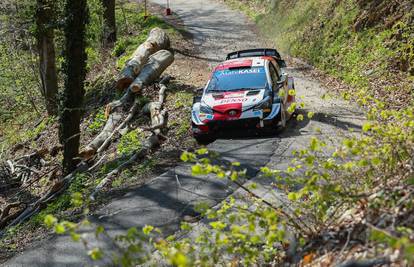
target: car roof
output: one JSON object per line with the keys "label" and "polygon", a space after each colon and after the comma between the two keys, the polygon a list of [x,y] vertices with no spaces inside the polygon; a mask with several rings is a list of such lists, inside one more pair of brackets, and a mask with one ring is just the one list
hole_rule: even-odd
{"label": "car roof", "polygon": [[227,60],[219,64],[214,70],[215,73],[215,71],[226,70],[234,68],[253,67],[264,67],[266,61],[270,61],[274,59],[273,58],[268,56],[259,56],[257,57],[249,57],[239,58]]}

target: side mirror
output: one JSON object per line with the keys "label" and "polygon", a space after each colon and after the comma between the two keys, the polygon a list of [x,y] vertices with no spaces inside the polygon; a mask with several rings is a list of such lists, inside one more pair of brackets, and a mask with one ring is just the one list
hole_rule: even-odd
{"label": "side mirror", "polygon": [[287,66],[285,60],[279,59],[278,58],[277,62],[280,68],[286,68]]}
{"label": "side mirror", "polygon": [[282,84],[286,82],[288,78],[289,77],[285,74],[282,74],[280,77],[279,81],[278,82],[278,83],[282,83]]}
{"label": "side mirror", "polygon": [[196,88],[198,89],[194,89],[193,92],[197,95],[202,95],[202,94],[204,90],[204,88]]}

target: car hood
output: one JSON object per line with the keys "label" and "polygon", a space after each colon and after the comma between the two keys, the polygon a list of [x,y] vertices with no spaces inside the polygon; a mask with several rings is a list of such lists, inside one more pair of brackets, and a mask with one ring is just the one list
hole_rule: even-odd
{"label": "car hood", "polygon": [[218,93],[219,92],[208,93],[204,94],[202,98],[202,103],[208,106],[217,111],[223,111],[229,108],[234,109],[245,109],[258,104],[264,97],[265,89],[253,89],[249,90],[242,90],[226,92]]}

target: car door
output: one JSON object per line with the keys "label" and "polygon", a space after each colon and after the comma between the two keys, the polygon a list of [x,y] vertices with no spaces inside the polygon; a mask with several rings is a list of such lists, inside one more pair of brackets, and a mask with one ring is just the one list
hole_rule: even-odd
{"label": "car door", "polygon": [[274,97],[275,100],[277,98],[276,97],[280,96],[280,90],[282,90],[285,92],[281,94],[284,97],[281,97],[282,103],[286,103],[287,91],[286,92],[287,85],[286,87],[287,81],[287,77],[281,74],[280,68],[276,67],[272,62],[269,66],[269,70],[272,81],[272,85]]}

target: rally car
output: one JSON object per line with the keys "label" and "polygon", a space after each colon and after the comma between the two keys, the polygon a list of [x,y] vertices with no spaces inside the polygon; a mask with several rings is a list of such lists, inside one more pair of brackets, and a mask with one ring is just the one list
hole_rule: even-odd
{"label": "rally car", "polygon": [[194,137],[201,142],[212,140],[219,131],[227,128],[244,127],[264,129],[274,129],[278,127],[285,127],[287,121],[294,112],[290,106],[295,102],[294,85],[294,80],[286,74],[284,70],[286,66],[285,61],[281,59],[280,54],[274,49],[253,49],[234,52],[227,55],[226,61],[222,62],[214,69],[206,86],[202,90],[202,95],[194,97],[194,102],[192,108],[192,128]]}

